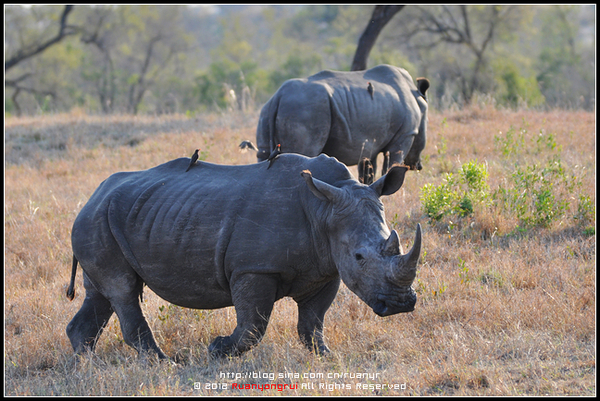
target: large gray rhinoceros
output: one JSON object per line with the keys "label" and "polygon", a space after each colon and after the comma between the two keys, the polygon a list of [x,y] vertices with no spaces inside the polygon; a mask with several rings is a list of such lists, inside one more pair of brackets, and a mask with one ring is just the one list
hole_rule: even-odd
{"label": "large gray rhinoceros", "polygon": [[256,136],[258,148],[257,157],[259,161],[265,160],[277,144],[281,144],[281,151],[285,153],[292,152],[314,157],[322,153],[332,156],[349,166],[356,165],[364,157],[370,158],[373,166],[377,171],[376,157],[380,152],[389,154],[389,165],[405,164],[412,169],[421,169],[420,155],[426,144],[427,116],[428,106],[425,95],[430,83],[426,78],[418,78],[416,87],[407,70],[389,65],[381,65],[364,71],[343,72],[326,70],[304,79],[293,79],[286,81],[263,107],[260,114]]}
{"label": "large gray rhinoceros", "polygon": [[416,296],[411,286],[415,277],[421,244],[420,224],[412,250],[403,256],[397,233],[388,229],[380,196],[393,194],[401,187],[407,168],[395,166],[383,177],[369,186],[358,183],[344,165],[324,155],[315,158],[283,153],[268,170],[265,163],[229,167],[199,161],[186,173],[190,158],[180,158],[147,170],[113,174],[99,186],[76,218],[72,231],[73,263],[72,276],[67,295],[72,300],[77,262],[81,264],[86,295],[83,305],[66,329],[75,352],[92,349],[114,310],[118,314],[125,342],[139,351],[155,351],[160,358],[167,358],[157,344],[143,315],[139,301],[144,283],[163,299],[185,308],[211,309],[235,306],[238,325],[230,337],[217,337],[208,348],[212,356],[238,355],[260,341],[265,331],[275,301],[289,295],[298,303],[298,334],[308,348],[319,353],[329,352],[323,340],[323,319],[338,290],[340,279],[381,317],[414,310]]}

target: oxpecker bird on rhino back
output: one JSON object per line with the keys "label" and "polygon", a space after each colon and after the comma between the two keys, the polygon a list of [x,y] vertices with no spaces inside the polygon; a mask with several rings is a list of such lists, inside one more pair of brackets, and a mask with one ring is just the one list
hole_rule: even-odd
{"label": "oxpecker bird on rhino back", "polygon": [[295,154],[282,154],[268,171],[264,166],[266,162],[241,166],[225,166],[198,161],[199,167],[184,173],[190,159],[180,158],[144,171],[116,173],[101,183],[75,220],[72,231],[73,262],[71,282],[67,294],[72,300],[77,263],[81,264],[86,295],[80,310],[67,326],[67,333],[75,351],[93,350],[100,334],[114,311],[118,316],[125,342],[140,352],[152,351],[162,358],[167,358],[157,344],[141,310],[140,300],[144,284],[166,301],[187,308],[212,309],[235,306],[238,325],[230,336],[216,338],[208,348],[212,356],[238,355],[258,343],[264,334],[275,302],[284,297],[292,297],[298,304],[298,333],[302,342],[317,353],[328,353],[323,336],[324,316],[336,295],[341,280],[381,317],[415,310],[416,296],[412,288],[421,246],[421,230],[419,224],[411,251],[403,255],[396,231],[388,229],[380,196],[395,193],[403,184],[406,167],[392,167],[387,174],[369,186],[358,183],[343,164],[325,155],[313,158]]}
{"label": "oxpecker bird on rhino back", "polygon": [[421,170],[420,155],[426,144],[427,116],[428,107],[426,97],[429,81],[418,77],[416,86],[406,70],[388,65],[381,65],[364,71],[345,72],[325,70],[307,78],[287,80],[263,107],[260,114],[256,137],[258,148],[257,157],[260,162],[267,158],[277,143],[281,143],[283,153],[298,153],[313,157],[323,153],[334,157],[349,166],[356,165],[365,156],[370,158],[376,171],[376,158],[379,153],[390,152],[390,165],[405,164],[411,169]]}

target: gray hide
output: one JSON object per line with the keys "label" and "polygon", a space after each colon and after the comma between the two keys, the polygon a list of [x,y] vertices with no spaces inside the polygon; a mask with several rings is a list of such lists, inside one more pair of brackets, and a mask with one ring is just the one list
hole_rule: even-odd
{"label": "gray hide", "polygon": [[[365,71],[343,72],[326,70],[304,79],[292,79],[285,82],[261,110],[256,136],[258,148],[257,157],[259,161],[265,160],[277,144],[281,144],[281,150],[285,153],[298,153],[313,157],[323,153],[335,157],[348,166],[356,165],[364,157],[370,158],[375,171],[377,169],[376,160],[378,153],[389,153],[389,165],[404,164],[411,169],[421,169],[420,155],[426,144],[427,114],[428,107],[425,94],[430,82],[424,78],[417,79],[417,87],[406,70],[388,65],[381,65]],[[372,83],[374,90],[373,97],[368,90],[368,83]]]}
{"label": "gray hide", "polygon": [[320,353],[328,352],[323,339],[323,319],[337,292],[340,279],[380,316],[412,311],[417,299],[411,285],[415,277],[421,239],[419,225],[412,251],[402,256],[397,233],[387,228],[380,196],[395,193],[403,183],[406,167],[394,167],[388,174],[369,186],[358,183],[343,164],[325,155],[314,158],[293,154],[282,154],[267,171],[266,162],[241,166],[223,166],[199,161],[186,173],[190,158],[180,158],[144,171],[115,173],[101,184],[76,218],[72,231],[73,262],[72,279],[66,296],[73,299],[77,261],[82,266],[86,296],[81,308],[66,328],[75,352],[92,349],[113,311],[118,314],[125,342],[139,351],[154,351],[162,358],[167,358],[156,343],[141,310],[139,301],[144,283],[166,301],[186,308],[211,309],[235,306],[238,325],[230,337],[219,337],[208,347],[212,356],[238,355],[258,342],[264,334],[275,301],[288,295],[298,303],[298,334],[306,346]]}

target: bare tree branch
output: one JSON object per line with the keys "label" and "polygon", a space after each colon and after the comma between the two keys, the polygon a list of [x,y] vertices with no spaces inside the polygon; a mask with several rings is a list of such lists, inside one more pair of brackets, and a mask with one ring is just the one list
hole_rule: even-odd
{"label": "bare tree branch", "polygon": [[[475,59],[473,68],[468,79],[460,73],[460,84],[464,99],[468,103],[476,91],[481,89],[481,76],[486,64],[486,53],[494,39],[500,26],[504,23],[513,7],[509,6],[488,6],[484,11],[488,13],[485,22],[475,19],[477,23],[473,26],[473,13],[471,7],[464,5],[458,6],[442,6],[438,8],[424,7],[417,7],[420,11],[420,16],[416,21],[412,20],[413,28],[408,27],[408,32],[402,36],[403,40],[407,41],[422,32],[430,35],[425,35],[425,42],[414,47],[421,49],[430,49],[442,43],[447,43],[461,45],[467,47]],[[484,25],[483,34],[475,33],[476,27]]]}
{"label": "bare tree branch", "polygon": [[8,79],[5,80],[5,84],[8,86],[16,87],[18,83],[28,78],[34,74],[31,73],[26,73],[21,76],[15,79],[10,80]]}
{"label": "bare tree branch", "polygon": [[20,49],[17,54],[10,58],[5,63],[5,71],[9,71],[8,70],[24,60],[41,53],[51,46],[57,43],[67,36],[78,33],[78,29],[67,25],[67,18],[69,14],[73,9],[73,5],[66,5],[60,20],[59,32],[56,36],[41,44],[32,46],[26,49]]}
{"label": "bare tree branch", "polygon": [[[139,78],[136,82],[131,84],[129,92],[129,111],[137,115],[137,110],[140,103],[146,90],[151,83],[152,82],[146,82],[146,76],[154,50],[155,44],[161,41],[164,38],[160,32],[157,35],[150,39],[143,64],[141,69]],[[135,93],[137,88],[137,94]]]}
{"label": "bare tree branch", "polygon": [[472,38],[470,29],[469,18],[468,19],[467,9],[465,5],[461,5],[460,8],[464,23],[465,31],[465,35],[469,43],[472,43]]}

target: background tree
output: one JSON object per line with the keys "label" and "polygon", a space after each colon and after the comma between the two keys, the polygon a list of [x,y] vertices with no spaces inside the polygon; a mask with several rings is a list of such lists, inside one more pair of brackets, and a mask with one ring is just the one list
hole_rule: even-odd
{"label": "background tree", "polygon": [[[564,107],[582,107],[589,109],[595,107],[595,85],[587,85],[583,82],[593,83],[595,70],[595,52],[590,51],[595,45],[595,35],[591,28],[595,23],[594,15],[581,14],[580,6],[556,6],[548,7],[540,20],[539,30],[544,33],[540,38],[538,45],[538,54],[535,60],[536,78],[539,83],[547,102]],[[578,31],[586,28],[590,30],[586,41],[578,40]]]}
{"label": "background tree", "polygon": [[[64,111],[79,107],[89,112],[151,113],[190,112],[229,108],[252,110],[266,101],[286,79],[309,76],[323,69],[348,70],[386,63],[403,67],[413,76],[426,76],[433,83],[428,98],[431,107],[440,109],[483,101],[509,107],[595,107],[595,12],[593,5],[553,6],[397,6],[347,5],[226,6],[148,5],[80,6],[69,8],[62,6],[6,6],[5,11],[5,60],[12,63],[5,75],[5,113],[10,114]],[[41,52],[20,52],[31,56],[15,58],[21,49],[38,49],[53,42]],[[365,38],[375,26],[382,27],[367,47]],[[353,62],[362,58],[363,66],[353,68]]]}
{"label": "background tree", "polygon": [[[73,8],[72,4],[61,7],[48,7],[34,12],[18,6],[7,6],[8,13],[5,13],[5,34],[12,39],[5,41],[5,53],[7,57],[5,63],[5,74],[22,62],[41,54],[50,47],[57,44],[67,37],[77,33],[79,29],[66,23]],[[57,95],[55,91],[50,89],[39,88],[32,82],[35,74],[30,68],[26,68],[13,78],[5,78],[5,86],[14,90],[10,99],[15,108],[16,114],[21,115],[21,109],[18,99],[19,95],[24,92],[41,97],[49,97],[55,99]],[[36,31],[26,28],[31,24],[41,28]]]}
{"label": "background tree", "polygon": [[92,13],[88,13],[85,17],[85,28],[81,36],[81,42],[88,45],[90,53],[85,55],[83,59],[84,65],[81,74],[83,80],[92,84],[100,105],[102,112],[109,113],[113,111],[116,104],[115,99],[117,92],[117,88],[115,64],[113,60],[116,49],[116,42],[115,31],[108,28],[116,22],[116,9],[104,6],[100,6]]}
{"label": "background tree", "polygon": [[44,34],[28,43],[24,42],[21,42],[21,47],[11,50],[12,55],[5,62],[5,71],[7,71],[22,61],[41,53],[51,46],[59,42],[67,36],[77,33],[77,28],[67,25],[67,19],[74,6],[71,5],[65,5],[58,22],[58,33],[49,39],[44,40],[45,34]]}
{"label": "background tree", "polygon": [[127,88],[126,107],[127,112],[136,114],[147,91],[161,80],[161,75],[165,74],[176,56],[185,52],[186,48],[186,36],[180,28],[180,18],[183,7],[176,7],[124,6],[119,8],[119,17],[128,41],[119,45],[120,61],[119,66],[124,73],[125,84]]}
{"label": "background tree", "polygon": [[372,49],[381,31],[386,25],[405,5],[395,5],[389,6],[377,5],[374,9],[371,18],[368,23],[358,42],[358,44],[351,68],[352,71],[363,70],[367,69],[367,60]]}
{"label": "background tree", "polygon": [[[493,81],[484,77],[484,72],[489,65],[489,54],[495,42],[502,35],[512,30],[518,24],[520,16],[516,10],[516,6],[419,6],[415,12],[416,18],[403,19],[396,27],[399,32],[395,36],[411,42],[416,49],[428,50],[444,46],[461,57],[453,57],[449,65],[451,69],[448,73],[448,78],[454,80],[459,87],[462,99],[467,105],[471,102],[473,95],[477,92],[485,92],[493,88]],[[467,57],[468,63],[464,62]]]}

